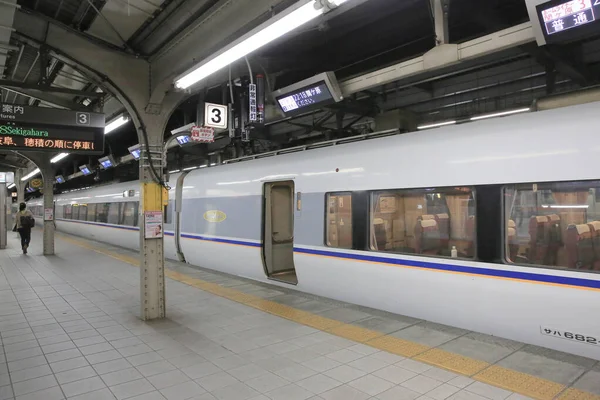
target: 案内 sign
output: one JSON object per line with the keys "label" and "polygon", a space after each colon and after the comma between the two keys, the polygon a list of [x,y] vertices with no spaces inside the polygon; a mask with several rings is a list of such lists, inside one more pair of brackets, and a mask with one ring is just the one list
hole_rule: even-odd
{"label": "\u6848\u5185 sign", "polygon": [[0,104],[0,150],[24,150],[79,153],[102,153],[104,149],[104,114],[45,108],[4,104]]}

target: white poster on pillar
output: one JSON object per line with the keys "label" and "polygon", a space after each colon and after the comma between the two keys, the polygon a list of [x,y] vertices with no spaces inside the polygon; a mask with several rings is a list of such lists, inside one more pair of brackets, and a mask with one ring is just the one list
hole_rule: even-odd
{"label": "white poster on pillar", "polygon": [[54,219],[54,209],[52,208],[45,208],[44,213],[44,221],[53,221]]}

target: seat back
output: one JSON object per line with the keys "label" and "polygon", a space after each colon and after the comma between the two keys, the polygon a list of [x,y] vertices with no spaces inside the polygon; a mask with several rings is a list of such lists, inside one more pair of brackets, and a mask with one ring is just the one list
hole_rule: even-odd
{"label": "seat back", "polygon": [[420,216],[415,227],[416,251],[419,254],[428,254],[437,255],[440,250],[440,236],[438,224],[435,219],[422,219]]}
{"label": "seat back", "polygon": [[590,228],[592,236],[592,241],[594,253],[594,269],[600,269],[600,221],[594,221],[587,224]]}
{"label": "seat back", "polygon": [[546,232],[547,242],[547,249],[546,253],[544,257],[544,265],[558,265],[558,251],[563,245],[562,233],[561,226],[561,221],[560,217],[556,213],[551,215],[547,216],[548,221],[547,222]]}
{"label": "seat back", "polygon": [[529,223],[529,233],[530,237],[528,258],[531,263],[536,264],[544,264],[545,259],[548,248],[548,241],[547,228],[549,220],[547,216],[531,216]]}
{"label": "seat back", "polygon": [[508,256],[510,261],[515,262],[518,254],[519,245],[517,236],[516,225],[513,220],[508,220],[507,227],[507,234],[508,252]]}
{"label": "seat back", "polygon": [[469,240],[468,244],[466,248],[466,256],[470,258],[474,258],[475,248],[475,241],[474,239],[476,222],[474,214],[468,217],[466,224],[466,228],[467,238]]}
{"label": "seat back", "polygon": [[568,226],[566,233],[565,244],[567,250],[568,264],[568,268],[583,269],[592,269],[595,257],[592,236],[592,228],[587,224],[580,224],[576,225],[572,224]]}
{"label": "seat back", "polygon": [[387,233],[385,227],[385,221],[381,218],[375,218],[373,221],[375,239],[375,243],[377,247],[376,250],[381,251],[386,250],[387,238]]}

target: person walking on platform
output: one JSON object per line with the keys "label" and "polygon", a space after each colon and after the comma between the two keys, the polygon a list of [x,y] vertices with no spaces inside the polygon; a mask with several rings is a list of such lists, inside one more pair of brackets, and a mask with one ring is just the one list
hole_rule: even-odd
{"label": "person walking on platform", "polygon": [[21,243],[23,254],[27,254],[27,250],[30,243],[31,237],[31,230],[35,224],[35,220],[32,213],[27,209],[25,203],[20,203],[18,214],[17,212],[16,225],[17,231],[19,232],[21,239]]}

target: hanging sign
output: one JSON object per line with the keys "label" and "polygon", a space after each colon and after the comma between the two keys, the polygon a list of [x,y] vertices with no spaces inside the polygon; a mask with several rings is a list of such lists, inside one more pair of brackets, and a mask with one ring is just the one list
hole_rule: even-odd
{"label": "hanging sign", "polygon": [[205,103],[205,121],[204,125],[208,127],[219,129],[227,129],[228,125],[228,106],[217,104],[209,103]]}
{"label": "hanging sign", "polygon": [[44,217],[44,221],[53,221],[54,219],[54,209],[52,208],[45,208]]}
{"label": "hanging sign", "polygon": [[214,142],[214,136],[215,130],[211,127],[203,127],[195,126],[191,129],[190,140],[197,142],[210,143]]}
{"label": "hanging sign", "polygon": [[256,122],[257,120],[257,88],[256,84],[249,84],[249,121],[252,122]]}
{"label": "hanging sign", "polygon": [[144,211],[144,231],[146,239],[157,239],[163,237],[163,213],[160,211]]}

